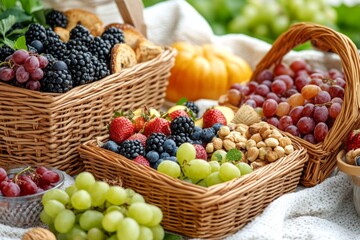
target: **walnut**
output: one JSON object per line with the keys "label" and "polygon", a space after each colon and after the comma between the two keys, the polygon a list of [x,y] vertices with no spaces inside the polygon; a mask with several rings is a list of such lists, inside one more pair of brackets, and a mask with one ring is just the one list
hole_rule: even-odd
{"label": "walnut", "polygon": [[230,133],[230,128],[227,126],[221,126],[218,132],[219,137],[223,139],[224,138]]}
{"label": "walnut", "polygon": [[255,124],[254,124],[250,126],[249,127],[247,132],[251,135],[253,135],[259,132],[259,127]]}
{"label": "walnut", "polygon": [[247,150],[252,147],[256,147],[256,142],[252,139],[248,139],[250,140],[247,140],[246,144],[246,148]]}
{"label": "walnut", "polygon": [[245,134],[248,128],[249,127],[243,124],[238,124],[235,129],[235,131],[236,131],[242,134],[243,135]]}
{"label": "walnut", "polygon": [[256,146],[257,148],[266,147],[266,145],[264,141],[261,141],[257,143]]}
{"label": "walnut", "polygon": [[26,232],[25,233],[22,237],[22,240],[45,240],[43,239],[50,240],[56,240],[56,238],[54,234],[50,231],[44,228],[38,227],[34,227],[36,228],[32,228]]}
{"label": "walnut", "polygon": [[288,145],[284,147],[285,153],[288,155],[292,153],[293,151],[294,153],[294,149],[293,145]]}
{"label": "walnut", "polygon": [[260,134],[261,133],[257,133],[253,135],[252,135],[251,139],[252,139],[257,143],[263,140]]}
{"label": "walnut", "polygon": [[224,149],[227,151],[231,149],[236,148],[235,145],[235,143],[227,139],[226,138],[223,142]]}
{"label": "walnut", "polygon": [[212,142],[211,142],[206,145],[206,149],[205,147],[207,153],[213,153],[214,151],[214,146]]}
{"label": "walnut", "polygon": [[280,146],[276,146],[274,149],[274,150],[277,154],[279,158],[283,157],[285,154],[285,149],[284,148]]}
{"label": "walnut", "polygon": [[270,130],[271,132],[270,126],[269,125],[265,125],[263,126],[259,129],[259,133],[262,134],[267,131]]}
{"label": "walnut", "polygon": [[257,159],[259,154],[259,149],[256,147],[250,147],[247,152],[247,160],[249,160],[251,162]]}
{"label": "walnut", "polygon": [[273,162],[277,160],[278,158],[279,160],[279,158],[276,152],[274,151],[268,151],[266,155],[266,160],[270,162]]}
{"label": "walnut", "polygon": [[275,147],[279,145],[279,141],[275,138],[268,138],[264,140],[266,145],[270,147]]}
{"label": "walnut", "polygon": [[212,142],[213,144],[214,149],[217,150],[223,149],[223,141],[219,138],[213,138]]}
{"label": "walnut", "polygon": [[284,148],[288,145],[291,145],[292,143],[290,138],[285,136],[286,137],[281,137],[279,140],[280,146]]}

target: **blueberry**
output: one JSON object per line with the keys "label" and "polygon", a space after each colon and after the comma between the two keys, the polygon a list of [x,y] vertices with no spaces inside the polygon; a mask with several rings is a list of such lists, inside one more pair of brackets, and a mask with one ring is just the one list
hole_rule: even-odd
{"label": "blueberry", "polygon": [[65,62],[61,61],[58,61],[54,63],[53,66],[53,70],[61,71],[63,70],[67,70],[68,68]]}
{"label": "blueberry", "polygon": [[34,47],[37,51],[38,53],[42,52],[43,49],[43,45],[41,41],[37,40],[33,40],[30,44],[30,46]]}
{"label": "blueberry", "polygon": [[355,159],[355,164],[358,166],[360,166],[360,156],[357,156]]}
{"label": "blueberry", "polygon": [[166,152],[164,152],[160,154],[160,158],[163,159],[168,159],[169,156],[170,158],[170,154]]}
{"label": "blueberry", "polygon": [[211,127],[214,128],[216,134],[220,129],[222,125],[223,127],[223,124],[221,123],[216,123]]}
{"label": "blueberry", "polygon": [[115,142],[110,140],[108,141],[102,145],[102,148],[118,153],[118,149],[119,145]]}
{"label": "blueberry", "polygon": [[164,161],[164,160],[160,158],[161,159],[158,159],[155,163],[151,164],[151,167],[157,170],[158,167],[160,163]]}
{"label": "blueberry", "polygon": [[146,157],[150,163],[154,163],[159,160],[159,155],[156,151],[152,150],[153,151],[149,151],[146,155]]}
{"label": "blueberry", "polygon": [[178,148],[179,147],[175,147],[170,155],[172,156],[176,156],[176,155]]}
{"label": "blueberry", "polygon": [[214,128],[210,127],[211,128],[204,128],[202,131],[201,136],[201,140],[205,143],[207,143],[211,141],[214,136],[215,138],[215,133],[216,135]]}
{"label": "blueberry", "polygon": [[164,148],[165,152],[170,153],[172,153],[174,148],[176,148],[176,144],[174,140],[170,139],[167,139],[163,144],[163,150]]}
{"label": "blueberry", "polygon": [[176,157],[174,156],[170,156],[172,157],[169,157],[165,160],[175,161],[173,162],[178,162]]}
{"label": "blueberry", "polygon": [[202,131],[202,128],[201,128],[197,126],[196,125],[193,132],[190,136],[190,138],[193,140],[200,140]]}
{"label": "blueberry", "polygon": [[194,139],[193,144],[196,144],[203,145],[203,141],[201,140],[195,140]]}

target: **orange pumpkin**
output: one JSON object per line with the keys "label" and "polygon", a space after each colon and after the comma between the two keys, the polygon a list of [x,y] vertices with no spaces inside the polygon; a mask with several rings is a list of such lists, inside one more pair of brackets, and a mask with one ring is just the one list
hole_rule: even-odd
{"label": "orange pumpkin", "polygon": [[200,99],[211,99],[216,100],[229,89],[232,84],[237,83],[243,83],[249,81],[252,74],[252,71],[248,63],[243,59],[217,46],[209,44],[205,44],[201,46],[193,45],[186,42],[177,42],[171,45],[178,51],[175,61],[175,65],[171,70],[171,75],[169,80],[169,84],[167,88],[166,97],[169,101],[175,102],[179,100],[180,98],[185,97],[189,100],[194,101]]}

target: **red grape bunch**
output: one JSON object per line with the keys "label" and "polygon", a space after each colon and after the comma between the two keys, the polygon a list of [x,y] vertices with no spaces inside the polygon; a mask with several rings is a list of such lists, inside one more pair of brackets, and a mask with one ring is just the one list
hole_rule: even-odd
{"label": "red grape bunch", "polygon": [[48,59],[44,56],[32,53],[22,49],[15,51],[12,55],[8,56],[3,63],[0,63],[0,80],[7,82],[15,80],[17,84],[22,85],[29,89],[39,91],[42,84],[38,81],[43,78],[44,74],[43,70],[48,64]]}
{"label": "red grape bunch", "polygon": [[256,76],[255,81],[248,82],[246,85],[235,84],[228,90],[227,99],[230,104],[237,106],[247,104],[255,108],[259,108],[263,115],[264,120],[282,130],[315,144],[323,141],[336,118],[340,113],[345,91],[346,84],[343,73],[336,69],[320,70],[312,70],[308,64],[303,60],[295,60],[289,65],[282,63],[276,65],[273,70],[265,69]]}
{"label": "red grape bunch", "polygon": [[0,195],[7,197],[14,197],[30,195],[37,193],[42,192],[49,189],[53,187],[53,185],[60,181],[60,177],[58,173],[42,166],[37,168],[27,167],[15,174],[8,174],[4,168],[0,168]]}

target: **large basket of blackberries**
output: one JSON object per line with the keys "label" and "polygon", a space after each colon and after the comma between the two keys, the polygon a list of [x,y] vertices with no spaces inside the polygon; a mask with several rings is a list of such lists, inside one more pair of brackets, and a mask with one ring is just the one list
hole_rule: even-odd
{"label": "large basket of blackberries", "polygon": [[[344,35],[328,27],[307,23],[299,23],[293,25],[289,30],[281,35],[274,43],[268,52],[257,65],[250,82],[245,85],[237,84],[230,88],[227,94],[220,98],[219,103],[225,105],[231,105],[239,113],[242,105],[249,105],[258,110],[263,120],[288,133],[290,137],[297,140],[308,151],[309,159],[305,166],[301,182],[304,186],[313,186],[321,182],[331,174],[336,166],[336,155],[342,143],[351,130],[355,128],[359,120],[360,99],[358,95],[359,90],[360,62],[358,50],[352,41]],[[289,51],[305,42],[311,42],[317,49],[308,53],[316,53],[317,59],[307,59],[302,55]],[[337,64],[328,64],[331,58],[337,60]]]}
{"label": "large basket of blackberries", "polygon": [[[129,23],[114,23],[105,26],[96,14],[79,9],[71,9],[64,11],[58,11],[53,9],[46,14],[46,25],[36,22],[26,26],[22,40],[12,45],[2,44],[0,51],[0,165],[17,164],[44,165],[64,170],[71,174],[81,171],[82,166],[76,150],[77,145],[107,132],[106,122],[115,110],[134,108],[148,104],[158,107],[162,106],[171,68],[174,63],[175,50],[155,44],[148,40],[142,32]],[[8,31],[21,32],[24,28],[11,14],[6,20],[7,25],[11,24]]]}

